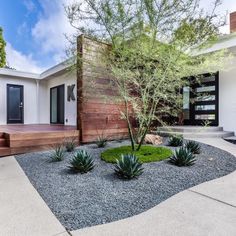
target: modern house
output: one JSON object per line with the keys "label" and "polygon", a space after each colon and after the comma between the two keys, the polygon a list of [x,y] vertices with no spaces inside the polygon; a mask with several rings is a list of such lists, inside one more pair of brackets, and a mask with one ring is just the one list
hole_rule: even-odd
{"label": "modern house", "polygon": [[[68,63],[62,63],[55,66],[40,74],[36,74],[9,69],[0,69],[0,157],[1,155],[1,147],[12,148],[10,154],[26,151],[35,145],[42,146],[49,142],[37,142],[36,133],[48,131],[47,136],[41,135],[42,139],[46,139],[53,136],[51,143],[56,142],[55,134],[48,135],[50,131],[61,132],[60,141],[66,130],[72,136],[72,131],[79,135],[80,142],[88,142],[96,140],[99,135],[103,134],[112,138],[119,138],[127,135],[127,126],[125,121],[120,118],[120,109],[123,109],[123,105],[116,102],[112,99],[105,102],[97,96],[89,96],[85,91],[86,86],[93,86],[85,83],[92,77],[96,79],[98,94],[102,95],[104,94],[113,96],[110,90],[103,88],[109,81],[109,77],[103,68],[99,65],[91,67],[88,63],[82,62],[79,65],[77,70],[70,70]],[[216,71],[215,74],[205,74],[204,78],[201,84],[193,83],[190,86],[183,88],[183,94],[184,102],[183,106],[184,122],[185,125],[201,125],[207,120],[211,126],[222,126],[224,130],[236,132],[236,67],[230,68],[223,71]],[[216,44],[204,53],[208,53],[222,49],[228,49],[234,56],[235,66],[236,64],[236,12],[230,14],[230,26],[231,34],[222,36]],[[98,57],[101,52],[101,48],[105,49],[110,46],[106,43],[95,41],[82,35],[78,39],[78,51],[85,60],[91,60]],[[28,136],[22,136],[16,137],[16,133],[26,133],[28,129]],[[34,134],[34,138],[29,137],[29,133]],[[27,143],[22,141],[27,139],[32,141]]]}
{"label": "modern house", "polygon": [[77,106],[76,101],[76,73],[66,71],[66,65],[62,63],[40,74],[36,74],[18,71],[10,69],[0,69],[0,97],[1,95],[0,104],[1,109],[0,116],[0,125],[11,124],[55,124],[76,125]]}

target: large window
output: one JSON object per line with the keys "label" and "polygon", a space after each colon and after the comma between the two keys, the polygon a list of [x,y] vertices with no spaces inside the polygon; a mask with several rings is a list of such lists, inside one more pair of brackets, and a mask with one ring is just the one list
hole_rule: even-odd
{"label": "large window", "polygon": [[64,105],[65,101],[64,96],[64,85],[59,85],[61,86],[54,87],[50,89],[50,117],[51,123],[56,124],[64,124]]}

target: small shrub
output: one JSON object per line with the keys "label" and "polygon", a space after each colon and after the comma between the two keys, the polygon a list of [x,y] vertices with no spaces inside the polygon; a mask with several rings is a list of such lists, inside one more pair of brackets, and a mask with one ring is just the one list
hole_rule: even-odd
{"label": "small shrub", "polygon": [[102,136],[99,136],[96,142],[96,144],[98,148],[102,148],[106,146],[107,144],[107,138],[105,136],[101,135]]}
{"label": "small shrub", "polygon": [[171,146],[176,147],[184,145],[183,144],[183,137],[179,135],[177,136],[171,136],[168,141],[168,145]]}
{"label": "small shrub", "polygon": [[75,154],[73,158],[70,162],[70,164],[69,168],[75,172],[84,173],[86,173],[90,171],[94,168],[94,162],[92,158],[86,151],[82,150],[80,150]]}
{"label": "small shrub", "polygon": [[183,166],[190,166],[194,164],[196,160],[194,154],[188,150],[188,149],[184,147],[181,147],[175,151],[174,155],[170,158],[169,162],[180,167]]}
{"label": "small shrub", "polygon": [[127,154],[125,155],[121,155],[121,158],[116,160],[115,169],[114,169],[117,176],[121,178],[127,179],[131,179],[137,177],[143,173],[142,163],[140,163],[138,158],[135,155],[131,154]]}
{"label": "small shrub", "polygon": [[63,145],[62,145],[58,144],[60,145],[55,145],[53,148],[53,150],[50,157],[52,162],[58,162],[63,160],[64,158],[65,153]]}
{"label": "small shrub", "polygon": [[185,146],[188,150],[194,154],[199,154],[201,153],[201,149],[199,144],[197,142],[193,141],[188,141],[185,145]]}
{"label": "small shrub", "polygon": [[65,148],[67,152],[73,152],[75,149],[77,145],[76,140],[76,139],[74,136],[73,138],[69,138],[65,139],[64,144]]}

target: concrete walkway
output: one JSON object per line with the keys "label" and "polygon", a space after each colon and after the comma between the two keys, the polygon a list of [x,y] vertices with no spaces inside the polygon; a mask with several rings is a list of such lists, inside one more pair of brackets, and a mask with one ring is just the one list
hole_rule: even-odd
{"label": "concrete walkway", "polygon": [[45,203],[38,193],[31,184],[23,171],[13,156],[0,159],[0,235],[3,236],[67,236],[69,235],[64,228],[56,218]]}
{"label": "concrete walkway", "polygon": [[[0,235],[7,236],[66,236],[70,235],[77,236],[175,236],[212,236],[232,236],[236,235],[236,172],[215,180],[207,182],[184,191],[170,198],[153,208],[141,214],[126,219],[111,223],[73,231],[68,234],[64,228],[56,218],[31,184],[14,157],[0,158]],[[197,139],[196,141],[203,142],[227,151],[236,156],[236,146],[221,139],[216,138],[214,139]]]}
{"label": "concrete walkway", "polygon": [[[234,172],[229,175],[215,180],[204,183],[182,192],[170,198],[153,208],[139,215],[115,222],[83,229],[71,232],[73,236],[147,236],[207,236],[232,236],[236,235],[236,172]],[[198,139],[196,140],[225,150],[236,156],[236,146],[216,137],[211,139]]]}

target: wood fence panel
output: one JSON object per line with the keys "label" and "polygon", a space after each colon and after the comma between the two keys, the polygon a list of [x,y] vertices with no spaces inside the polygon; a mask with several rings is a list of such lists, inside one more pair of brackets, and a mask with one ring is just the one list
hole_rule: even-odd
{"label": "wood fence panel", "polygon": [[78,60],[77,87],[78,91],[77,106],[77,125],[80,132],[80,136],[81,142],[92,142],[97,140],[98,136],[102,135],[110,139],[120,139],[128,136],[127,122],[121,118],[121,111],[124,111],[125,106],[116,100],[118,94],[116,88],[111,85],[111,77],[103,63],[103,56],[109,48],[108,44],[99,42],[88,38],[82,35],[78,39],[78,52],[81,56],[81,60]]}

